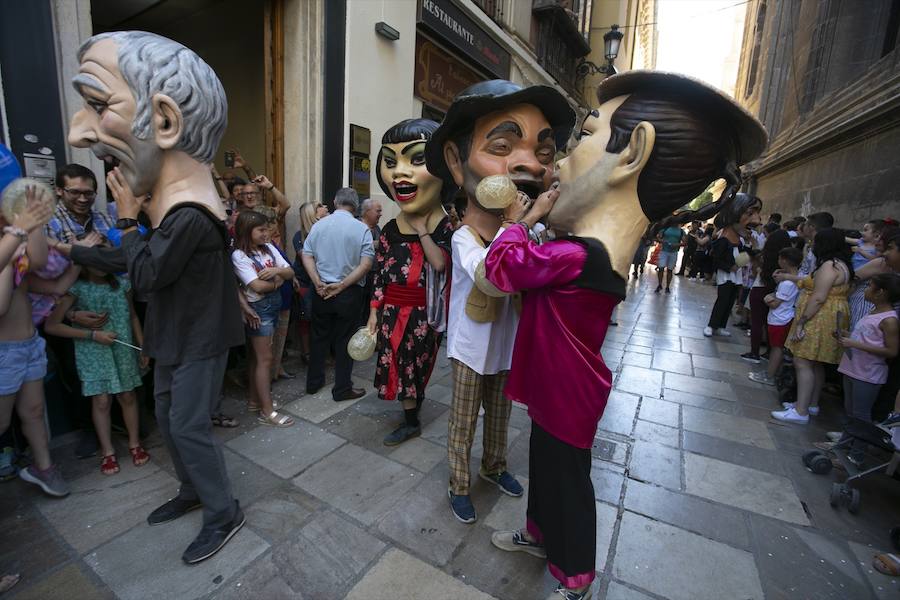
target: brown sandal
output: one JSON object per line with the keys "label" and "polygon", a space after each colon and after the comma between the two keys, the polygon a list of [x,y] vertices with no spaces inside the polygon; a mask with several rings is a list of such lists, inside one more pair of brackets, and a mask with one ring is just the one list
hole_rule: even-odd
{"label": "brown sandal", "polygon": [[879,572],[889,576],[895,577],[900,576],[900,558],[897,554],[883,553],[874,556],[872,566]]}
{"label": "brown sandal", "polygon": [[105,475],[113,475],[119,473],[120,469],[116,456],[114,455],[108,455],[103,457],[101,464],[101,473]]}
{"label": "brown sandal", "polygon": [[142,446],[138,446],[133,448],[129,448],[129,451],[132,457],[133,465],[137,467],[141,466],[145,464],[150,460],[150,456]]}

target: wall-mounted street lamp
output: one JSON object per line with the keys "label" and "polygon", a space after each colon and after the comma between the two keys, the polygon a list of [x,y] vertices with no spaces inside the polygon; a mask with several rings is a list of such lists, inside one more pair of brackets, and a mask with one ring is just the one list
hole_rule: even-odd
{"label": "wall-mounted street lamp", "polygon": [[621,40],[625,37],[623,33],[619,31],[619,25],[614,24],[607,33],[603,35],[604,43],[604,57],[607,61],[606,65],[602,67],[598,66],[593,62],[582,59],[576,67],[576,79],[582,79],[590,75],[594,75],[602,73],[608,76],[613,75],[617,73],[614,63],[619,51]]}

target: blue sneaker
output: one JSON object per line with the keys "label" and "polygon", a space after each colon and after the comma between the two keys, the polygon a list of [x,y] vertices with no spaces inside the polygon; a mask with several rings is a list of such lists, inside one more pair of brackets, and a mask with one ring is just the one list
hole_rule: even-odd
{"label": "blue sneaker", "polygon": [[10,447],[4,447],[0,453],[0,481],[5,481],[14,478],[18,473],[18,468],[15,464],[16,455],[14,449]]}
{"label": "blue sneaker", "polygon": [[498,486],[502,492],[513,497],[522,497],[524,490],[520,483],[507,471],[497,474],[487,474],[480,470],[479,477],[486,481]]}
{"label": "blue sneaker", "polygon": [[469,495],[455,495],[448,488],[448,495],[451,509],[456,519],[463,523],[470,524],[475,522],[477,518],[475,510]]}

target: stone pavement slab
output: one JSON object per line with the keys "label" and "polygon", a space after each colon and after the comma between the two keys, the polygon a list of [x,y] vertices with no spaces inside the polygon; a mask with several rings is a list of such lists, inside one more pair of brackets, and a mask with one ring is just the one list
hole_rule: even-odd
{"label": "stone pavement slab", "polygon": [[625,509],[678,527],[730,545],[747,550],[751,550],[751,544],[747,516],[741,511],[730,507],[635,480],[628,480],[624,504]]}
{"label": "stone pavement slab", "polygon": [[598,425],[599,429],[625,435],[630,435],[632,431],[635,417],[637,411],[639,400],[637,396],[619,391],[614,389],[609,395],[604,413]]}
{"label": "stone pavement slab", "polygon": [[602,463],[598,461],[594,461],[591,470],[591,479],[594,487],[595,497],[598,501],[606,502],[612,505],[618,505],[620,501],[622,488],[625,478],[623,473],[612,469],[610,465]]}
{"label": "stone pavement slab", "polygon": [[31,501],[16,506],[10,488],[14,486],[23,491],[27,491],[32,485],[21,481],[3,482],[4,494],[0,495],[0,538],[0,572],[19,573],[22,579],[17,585],[18,591],[33,583],[43,574],[56,569],[71,558],[72,552],[55,530],[33,506]]}
{"label": "stone pavement slab", "polygon": [[16,586],[8,594],[4,594],[4,598],[8,595],[14,596],[16,600],[72,600],[77,599],[106,600],[115,597],[107,590],[97,584],[74,564],[70,564],[36,582],[23,577]]}
{"label": "stone pavement slab", "polygon": [[866,598],[872,597],[867,583],[857,567],[856,558],[847,546],[846,542],[823,536],[807,528],[799,528],[777,521],[753,515],[750,520],[755,543],[758,549],[757,562],[764,590],[769,598],[784,598],[801,597],[828,600]]}
{"label": "stone pavement slab", "polygon": [[678,428],[680,423],[679,412],[680,407],[677,403],[648,397],[644,397],[641,402],[639,414],[639,418],[644,420],[649,421],[670,427]]}
{"label": "stone pavement slab", "polygon": [[[336,402],[333,399],[330,387],[325,386],[313,395],[306,394],[284,406],[284,410],[296,416],[317,424],[321,423],[334,415],[359,402],[365,397],[355,400]],[[370,395],[375,395],[374,390],[357,378],[353,378],[354,386],[366,389]]]}
{"label": "stone pavement slab", "polygon": [[760,448],[775,450],[775,445],[765,424],[755,420],[733,415],[727,415],[714,411],[710,411],[685,405],[682,412],[683,425],[685,430],[691,431],[728,440]]}
{"label": "stone pavement slab", "polygon": [[399,503],[402,497],[423,478],[420,473],[410,468],[353,445],[345,445],[316,464],[294,479],[293,484],[369,526]]}
{"label": "stone pavement slab", "polygon": [[656,484],[676,490],[681,490],[681,454],[679,450],[651,442],[637,441],[633,446],[629,469],[629,477],[642,481]]}
{"label": "stone pavement slab", "polygon": [[729,384],[714,380],[671,373],[667,373],[665,380],[665,387],[685,392],[727,400],[735,400],[735,395]]}
{"label": "stone pavement slab", "polygon": [[728,414],[733,414],[735,410],[735,401],[731,400],[725,400],[701,395],[694,392],[688,392],[666,388],[663,391],[663,396],[666,401],[674,402],[683,405],[693,406]]}
{"label": "stone pavement slab", "polygon": [[679,429],[650,422],[638,419],[634,429],[633,435],[635,439],[649,442],[653,442],[676,448],[680,446],[680,434]]}
{"label": "stone pavement slab", "polygon": [[227,447],[245,456],[260,466],[283,478],[292,477],[345,443],[343,439],[324,430],[320,427],[300,420],[295,420],[295,424],[290,427],[282,428],[262,426],[228,442]]}
{"label": "stone pavement slab", "polygon": [[645,368],[629,366],[623,366],[615,383],[616,389],[638,395],[647,396],[659,398],[662,384],[662,372]]}
{"label": "stone pavement slab", "polygon": [[36,501],[37,507],[63,538],[79,553],[83,553],[104,543],[144,521],[151,511],[174,495],[178,488],[178,481],[151,462],[139,467],[132,466],[130,462],[122,460],[120,473],[112,476],[103,475],[98,468],[95,472],[70,482],[71,494],[62,501],[54,498],[42,497]]}
{"label": "stone pavement slab", "polygon": [[655,347],[653,353],[652,368],[677,373],[688,375],[692,375],[693,371],[691,359],[691,355],[677,351],[680,347],[676,339],[674,350],[668,350]]}
{"label": "stone pavement slab", "polygon": [[621,522],[612,574],[618,579],[673,600],[719,600],[728,599],[761,600],[764,596],[752,554],[654,520],[626,511]]}
{"label": "stone pavement slab", "polygon": [[490,600],[490,596],[462,582],[418,559],[398,549],[393,549],[386,552],[350,592],[344,600],[417,600],[423,598],[465,600]]}
{"label": "stone pavement slab", "polygon": [[423,438],[419,437],[403,443],[388,453],[388,458],[407,465],[425,473],[429,471],[440,463],[447,460],[448,455],[446,446],[441,446]]}
{"label": "stone pavement slab", "polygon": [[524,490],[523,496],[517,498],[502,494],[482,522],[486,527],[497,531],[519,529],[525,526],[528,491],[528,479],[524,477],[517,477]]}
{"label": "stone pavement slab", "polygon": [[653,600],[650,596],[637,591],[611,580],[604,600]]}
{"label": "stone pavement slab", "polygon": [[152,527],[145,525],[136,527],[85,556],[84,560],[121,600],[144,600],[148,590],[153,590],[156,597],[189,600],[201,597],[215,590],[222,581],[248,565],[270,546],[246,524],[213,559],[186,568],[180,556],[200,531],[202,520],[201,511],[195,511],[172,523]]}
{"label": "stone pavement slab", "polygon": [[601,502],[596,502],[596,571],[601,572],[607,570],[607,560],[616,523],[618,519],[618,509],[614,506]]}
{"label": "stone pavement slab", "polygon": [[777,451],[755,447],[719,437],[715,437],[689,431],[683,431],[682,436],[683,448],[696,454],[700,454],[739,465],[780,475],[785,475],[782,464],[783,458]]}
{"label": "stone pavement slab", "polygon": [[251,504],[244,506],[245,515],[254,530],[271,543],[279,541],[289,536],[300,527],[317,511],[323,507],[322,502],[314,498],[292,485],[283,483],[278,489],[270,491],[262,498]]}
{"label": "stone pavement slab", "polygon": [[809,520],[789,478],[771,474],[686,452],[684,456],[685,476],[685,488],[688,493],[774,518],[803,525],[809,525]]}

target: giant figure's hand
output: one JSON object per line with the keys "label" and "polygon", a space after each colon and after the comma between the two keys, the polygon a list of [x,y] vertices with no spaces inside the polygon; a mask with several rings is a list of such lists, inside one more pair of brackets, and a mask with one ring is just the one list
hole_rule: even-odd
{"label": "giant figure's hand", "polygon": [[107,176],[106,181],[116,203],[119,218],[123,218],[136,219],[147,196],[136,198],[133,193],[130,186],[121,172],[119,167],[115,167]]}

